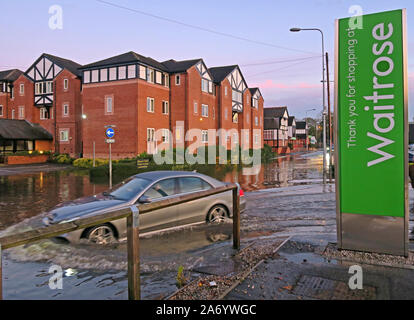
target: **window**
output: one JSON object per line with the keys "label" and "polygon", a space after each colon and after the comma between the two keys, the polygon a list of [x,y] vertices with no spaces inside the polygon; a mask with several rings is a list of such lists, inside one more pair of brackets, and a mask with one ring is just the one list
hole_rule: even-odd
{"label": "window", "polygon": [[140,65],[139,68],[139,77],[142,79],[146,79],[146,69],[145,67]]}
{"label": "window", "polygon": [[12,113],[12,119],[15,119],[15,111],[13,108]]}
{"label": "window", "polygon": [[212,112],[213,119],[215,119],[215,107],[213,107]]}
{"label": "window", "polygon": [[201,179],[197,177],[183,177],[178,179],[179,183],[180,193],[185,193],[194,192],[211,189],[211,187],[208,183]]}
{"label": "window", "polygon": [[83,74],[83,82],[86,83],[90,83],[90,71],[84,71]]}
{"label": "window", "polygon": [[106,103],[105,108],[106,114],[112,114],[113,112],[113,97],[106,97],[105,100],[105,105]]}
{"label": "window", "polygon": [[65,103],[64,105],[63,103],[63,116],[68,116],[69,114],[69,104]]}
{"label": "window", "polygon": [[49,118],[48,117],[47,109],[43,107],[41,108],[40,109],[40,120],[44,120]]}
{"label": "window", "polygon": [[194,102],[194,113],[197,114],[198,112],[198,106],[197,102]]}
{"label": "window", "polygon": [[246,118],[247,123],[249,123],[250,119],[249,114],[248,115],[247,113]]}
{"label": "window", "polygon": [[61,142],[65,142],[69,141],[68,130],[66,129],[62,130],[60,130],[60,140]]}
{"label": "window", "polygon": [[154,100],[153,98],[149,98],[148,96],[147,101],[147,112],[152,112],[153,114],[154,110]]}
{"label": "window", "polygon": [[19,91],[20,95],[24,95],[24,84],[20,84],[19,89]]}
{"label": "window", "polygon": [[43,82],[38,82],[36,83],[35,84],[35,93],[36,95],[44,93],[43,92]]}
{"label": "window", "polygon": [[204,117],[208,117],[208,105],[206,105],[202,104],[201,109],[201,115]]}
{"label": "window", "polygon": [[208,131],[206,130],[202,130],[202,141],[203,143],[207,143],[208,141]]}
{"label": "window", "polygon": [[126,79],[126,66],[122,66],[118,68],[118,79],[121,80]]}
{"label": "window", "polygon": [[99,80],[99,70],[92,70],[91,74],[92,74],[91,78],[91,82],[98,82]]}
{"label": "window", "polygon": [[259,138],[258,134],[255,134],[254,137],[254,143],[257,144],[259,143]]}
{"label": "window", "polygon": [[233,112],[232,117],[232,122],[234,123],[238,123],[238,119],[239,115],[237,112]]}
{"label": "window", "polygon": [[232,90],[232,97],[233,101],[237,101],[236,102],[242,103],[242,93],[238,91],[234,90]]}
{"label": "window", "polygon": [[48,94],[53,93],[53,81],[47,81],[46,84],[46,93]]}
{"label": "window", "polygon": [[238,133],[233,133],[233,143],[236,144],[238,143]]}
{"label": "window", "polygon": [[3,111],[3,107],[4,106],[0,105],[0,117],[3,117],[4,113]]}
{"label": "window", "polygon": [[11,87],[10,91],[11,89],[11,99],[14,99],[14,87]]}
{"label": "window", "polygon": [[155,82],[158,84],[162,84],[162,73],[158,71],[156,71],[155,74]]}
{"label": "window", "polygon": [[225,87],[225,96],[229,95],[228,94],[228,90],[226,89],[228,89],[226,85]]}
{"label": "window", "polygon": [[249,100],[250,102],[250,97],[248,93],[247,95],[247,105],[251,104],[250,103]]}
{"label": "window", "polygon": [[68,89],[68,83],[69,85],[68,79],[64,79],[63,86],[65,91],[66,90]]}
{"label": "window", "polygon": [[168,114],[169,112],[169,102],[167,101],[163,101],[162,104],[162,113],[164,114]]}
{"label": "window", "polygon": [[144,193],[144,196],[151,200],[157,199],[174,195],[176,194],[176,179],[174,178],[169,178],[171,179],[166,179],[155,183],[149,190]]}
{"label": "window", "polygon": [[169,87],[169,75],[167,74],[163,74],[163,82],[164,86]]}
{"label": "window", "polygon": [[204,79],[201,79],[202,82],[201,83],[202,91],[208,93],[209,91],[209,85],[208,80]]}
{"label": "window", "polygon": [[121,183],[117,186],[115,186],[113,190],[110,194],[111,195],[116,199],[120,200],[129,201],[136,197],[137,195],[143,191],[146,187],[150,185],[151,181],[146,179],[138,178],[129,178],[126,182]]}
{"label": "window", "polygon": [[19,112],[19,119],[24,119],[24,106],[19,106],[18,110]]}
{"label": "window", "polygon": [[170,134],[169,129],[162,129],[162,142],[167,143],[169,142],[169,138]]}
{"label": "window", "polygon": [[131,78],[135,78],[136,76],[136,65],[129,65],[128,68],[128,76],[129,80]]}
{"label": "window", "polygon": [[228,111],[227,107],[224,111],[224,116],[225,120],[228,120]]}
{"label": "window", "polygon": [[180,85],[180,75],[176,75],[175,79],[175,83],[176,85]]}
{"label": "window", "polygon": [[100,80],[101,82],[109,80],[108,79],[108,69],[101,69],[100,72]]}
{"label": "window", "polygon": [[153,128],[147,128],[147,142],[154,142],[155,140],[155,129]]}
{"label": "window", "polygon": [[154,70],[149,68],[147,68],[147,72],[146,76],[147,76],[146,78],[148,82],[153,83],[154,83]]}
{"label": "window", "polygon": [[114,68],[110,68],[109,71],[109,80],[116,80],[117,76],[117,71],[116,67],[112,67]]}
{"label": "window", "polygon": [[257,127],[258,123],[258,118],[259,117],[255,116],[255,124]]}
{"label": "window", "polygon": [[258,99],[254,98],[252,100],[252,107],[257,108],[258,106]]}

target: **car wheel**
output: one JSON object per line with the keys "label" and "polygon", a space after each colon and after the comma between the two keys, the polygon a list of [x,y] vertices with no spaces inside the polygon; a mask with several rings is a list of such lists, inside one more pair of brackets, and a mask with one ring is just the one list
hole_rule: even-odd
{"label": "car wheel", "polygon": [[101,225],[100,225],[90,228],[86,234],[86,238],[91,242],[97,244],[103,245],[112,243],[116,241],[115,233],[113,229],[110,225],[105,224]]}
{"label": "car wheel", "polygon": [[227,216],[227,211],[225,207],[221,205],[215,205],[210,209],[208,214],[207,217],[207,222],[210,223],[220,223],[224,222]]}

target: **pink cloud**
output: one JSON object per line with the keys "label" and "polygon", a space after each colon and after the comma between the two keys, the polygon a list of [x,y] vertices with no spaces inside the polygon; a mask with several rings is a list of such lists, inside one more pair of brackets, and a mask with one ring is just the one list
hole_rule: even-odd
{"label": "pink cloud", "polygon": [[321,86],[320,84],[303,82],[294,83],[290,84],[282,83],[277,83],[270,79],[269,79],[259,83],[253,84],[252,87],[258,87],[261,89],[307,89],[320,88]]}

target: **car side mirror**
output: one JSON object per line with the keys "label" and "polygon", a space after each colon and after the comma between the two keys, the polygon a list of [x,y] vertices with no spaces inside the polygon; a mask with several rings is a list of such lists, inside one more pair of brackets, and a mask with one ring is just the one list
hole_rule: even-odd
{"label": "car side mirror", "polygon": [[147,204],[152,202],[152,201],[149,197],[144,195],[145,196],[141,196],[138,201],[139,203],[143,204]]}

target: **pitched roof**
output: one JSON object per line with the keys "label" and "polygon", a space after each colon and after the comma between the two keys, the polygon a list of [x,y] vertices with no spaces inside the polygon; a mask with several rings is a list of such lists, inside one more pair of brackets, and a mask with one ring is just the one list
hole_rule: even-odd
{"label": "pitched roof", "polygon": [[296,124],[296,129],[305,129],[306,127],[306,122],[304,121],[297,121]]}
{"label": "pitched roof", "polygon": [[10,69],[12,70],[8,70],[0,71],[0,81],[8,81],[12,82],[16,80],[23,72],[21,70],[17,69]]}
{"label": "pitched roof", "polygon": [[0,119],[0,139],[6,139],[15,140],[19,139],[24,140],[53,140],[53,136],[46,130],[39,125],[31,123],[25,120]]}
{"label": "pitched roof", "polygon": [[264,108],[264,117],[267,118],[278,118],[283,117],[284,113],[287,112],[287,107],[285,106],[283,107],[268,107]]}
{"label": "pitched roof", "polygon": [[259,88],[255,87],[257,88],[249,88],[250,93],[253,95],[255,94],[258,89],[259,91]]}
{"label": "pitched roof", "polygon": [[230,65],[232,66],[213,67],[208,69],[213,78],[213,82],[217,83],[221,83],[234,69],[238,67],[237,65]]}
{"label": "pitched roof", "polygon": [[288,126],[292,126],[292,124],[295,119],[295,117],[293,116],[289,116],[288,121]]}
{"label": "pitched roof", "polygon": [[173,59],[172,59],[162,62],[162,63],[169,72],[174,73],[183,72],[187,70],[197,63],[203,59],[200,58],[198,59],[187,60],[177,61]]}
{"label": "pitched roof", "polygon": [[129,63],[140,62],[142,63],[164,71],[168,71],[165,66],[161,63],[149,57],[145,57],[132,51],[130,51],[125,53],[92,63],[82,66],[81,69],[84,69],[98,67],[102,67],[112,65],[117,65]]}
{"label": "pitched roof", "polygon": [[60,66],[61,67],[68,70],[75,75],[80,76],[81,74],[80,70],[79,70],[82,66],[79,64],[71,60],[52,55],[50,54],[45,53],[41,56],[43,56],[54,62]]}

